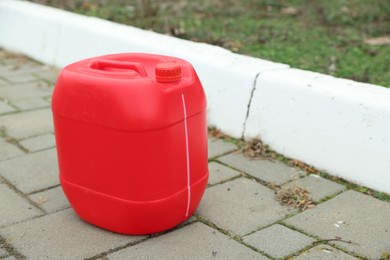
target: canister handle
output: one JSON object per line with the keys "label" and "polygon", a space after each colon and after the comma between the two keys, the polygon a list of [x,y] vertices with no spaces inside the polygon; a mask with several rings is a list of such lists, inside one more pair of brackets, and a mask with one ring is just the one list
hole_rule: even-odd
{"label": "canister handle", "polygon": [[119,72],[115,70],[117,69],[124,70],[132,70],[138,73],[141,77],[145,77],[146,73],[144,69],[140,63],[136,62],[120,61],[116,60],[102,59],[94,59],[96,60],[92,60],[90,64],[90,68],[97,70]]}

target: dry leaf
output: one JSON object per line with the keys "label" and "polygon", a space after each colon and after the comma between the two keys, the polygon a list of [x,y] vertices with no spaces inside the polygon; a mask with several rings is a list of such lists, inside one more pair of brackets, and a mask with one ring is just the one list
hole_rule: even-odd
{"label": "dry leaf", "polygon": [[268,187],[272,189],[272,190],[276,190],[280,189],[280,185],[278,185],[273,182],[269,182],[267,186]]}
{"label": "dry leaf", "polygon": [[282,9],[281,9],[280,13],[283,14],[290,15],[294,15],[298,14],[298,9],[293,7],[287,7]]}
{"label": "dry leaf", "polygon": [[47,196],[39,196],[39,197],[36,201],[38,205],[42,205],[50,200],[49,199]]}
{"label": "dry leaf", "polygon": [[294,165],[299,167],[308,172],[313,173],[319,173],[317,172],[319,171],[314,168],[308,165],[301,161],[297,160],[293,160],[293,163]]}
{"label": "dry leaf", "polygon": [[171,27],[170,30],[170,35],[178,37],[182,36],[186,34],[186,32],[184,28],[185,27],[178,26],[180,27]]}
{"label": "dry leaf", "polygon": [[390,36],[383,36],[379,37],[366,39],[364,41],[365,44],[372,45],[390,45]]}
{"label": "dry leaf", "polygon": [[208,132],[209,136],[216,138],[220,138],[227,137],[225,136],[227,135],[222,132],[217,128],[213,126],[209,126],[211,127],[208,127]]}

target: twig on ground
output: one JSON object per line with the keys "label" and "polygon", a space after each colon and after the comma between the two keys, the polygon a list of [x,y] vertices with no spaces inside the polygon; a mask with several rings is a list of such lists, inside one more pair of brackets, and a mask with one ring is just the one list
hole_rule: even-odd
{"label": "twig on ground", "polygon": [[313,245],[319,244],[325,242],[329,242],[333,241],[346,243],[351,244],[358,245],[358,244],[353,242],[350,240],[343,240],[342,238],[336,237],[335,238],[325,239],[320,240],[313,242]]}

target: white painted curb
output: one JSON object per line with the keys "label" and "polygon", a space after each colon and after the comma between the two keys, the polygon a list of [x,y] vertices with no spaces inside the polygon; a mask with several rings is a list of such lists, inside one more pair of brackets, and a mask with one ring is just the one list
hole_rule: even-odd
{"label": "white painted curb", "polygon": [[390,193],[390,133],[390,103],[390,90],[371,85],[336,78],[306,71],[291,69],[286,65],[234,54],[227,50],[215,46],[187,41],[95,18],[82,16],[56,9],[18,0],[1,0],[0,5],[0,46],[13,51],[24,53],[35,59],[45,63],[61,67],[78,60],[89,57],[111,53],[130,52],[145,52],[177,56],[188,60],[194,65],[204,86],[208,100],[208,124],[214,125],[231,136],[248,138],[260,137],[274,149],[290,157],[304,161],[338,176],[378,190]]}
{"label": "white painted curb", "polygon": [[390,89],[333,77],[317,73],[295,69],[285,69],[261,74],[258,79],[256,89],[253,96],[245,133],[246,138],[260,136],[262,140],[277,151],[289,157],[298,159],[331,173],[378,190],[390,192]]}

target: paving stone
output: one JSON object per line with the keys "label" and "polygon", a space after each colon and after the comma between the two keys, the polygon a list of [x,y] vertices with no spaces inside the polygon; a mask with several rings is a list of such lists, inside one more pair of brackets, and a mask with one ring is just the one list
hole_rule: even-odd
{"label": "paving stone", "polygon": [[34,75],[41,79],[43,79],[54,84],[56,82],[60,72],[60,70],[56,68],[48,66],[41,66],[39,71],[35,72]]}
{"label": "paving stone", "polygon": [[37,98],[41,98],[49,96],[51,96],[53,90],[54,89],[50,87],[49,88],[47,83],[43,81],[38,81],[36,82],[32,82],[24,84],[17,85],[12,85],[5,87],[4,86],[1,90],[1,94],[0,95],[2,99],[7,100],[12,102],[13,101],[26,99]]}
{"label": "paving stone", "polygon": [[317,245],[309,250],[305,251],[298,256],[296,257],[291,258],[291,260],[332,260],[337,259],[350,260],[359,259],[357,258],[349,255],[339,250],[334,248],[327,245]]}
{"label": "paving stone", "polygon": [[235,168],[245,172],[266,182],[271,182],[275,184],[280,185],[294,179],[299,178],[300,174],[295,168],[289,167],[282,163],[275,161],[275,162],[264,159],[251,160],[247,158],[241,154],[233,154],[235,153],[218,158],[218,161],[220,161]]}
{"label": "paving stone", "polygon": [[44,99],[40,98],[35,98],[31,99],[25,99],[11,102],[21,110],[28,110],[40,108],[50,107],[50,103]]}
{"label": "paving stone", "polygon": [[0,87],[2,87],[10,85],[10,81],[9,83],[6,79],[1,76],[1,70],[2,66],[0,64]]}
{"label": "paving stone", "polygon": [[228,152],[233,151],[238,148],[234,144],[227,142],[226,142],[220,139],[214,138],[209,138],[208,141],[208,158],[213,158],[220,155],[224,154]]}
{"label": "paving stone", "polygon": [[331,181],[323,178],[317,175],[310,175],[308,176],[303,178],[284,185],[285,186],[298,185],[303,187],[310,192],[312,200],[316,202],[318,202],[323,199],[329,196],[331,196],[341,192],[345,190],[346,188],[345,186]]}
{"label": "paving stone", "polygon": [[43,212],[29,203],[25,198],[23,198],[14,191],[9,188],[6,184],[0,182],[0,206],[1,204],[0,211],[0,227],[4,227],[33,217],[38,216],[43,214]]}
{"label": "paving stone", "polygon": [[0,88],[5,87],[6,87],[10,84],[6,81],[5,80],[5,79],[0,78]]}
{"label": "paving stone", "polygon": [[319,205],[312,209],[307,210],[285,221],[286,223],[306,232],[324,239],[331,239],[337,237],[347,241],[351,240],[354,244],[330,241],[330,243],[335,244],[349,252],[353,252],[371,259],[379,259],[384,252],[390,252],[390,203],[382,201],[355,191],[349,190],[339,195],[334,198]]}
{"label": "paving stone", "polygon": [[55,136],[52,134],[48,134],[46,135],[38,136],[23,140],[18,143],[21,145],[29,151],[31,152],[35,152],[41,150],[55,147],[56,143],[55,142]]}
{"label": "paving stone", "polygon": [[34,81],[37,81],[38,79],[34,73],[38,73],[42,70],[40,65],[34,62],[28,61],[29,60],[23,61],[19,60],[21,61],[12,61],[7,64],[0,69],[0,76],[1,76],[14,84],[23,83]]}
{"label": "paving stone", "polygon": [[3,127],[8,135],[14,138],[19,139],[26,138],[30,137],[54,132],[53,127],[52,118],[52,114],[50,109],[42,109],[38,110],[30,111],[20,113],[5,115],[0,117],[0,128]]}
{"label": "paving stone", "polygon": [[17,111],[16,109],[5,102],[1,100],[0,101],[0,115],[3,114]]}
{"label": "paving stone", "polygon": [[0,230],[0,235],[7,240],[11,241],[16,250],[30,259],[84,259],[124,245],[145,238],[141,236],[128,236],[113,233],[91,225],[79,219],[75,214],[71,208],[38,218],[20,223]]}
{"label": "paving stone", "polygon": [[274,191],[258,183],[245,178],[239,178],[219,185],[214,186],[207,189],[197,212],[201,216],[221,228],[233,234],[244,235],[271,224],[283,218],[293,210],[276,202]]}
{"label": "paving stone", "polygon": [[4,161],[18,156],[24,155],[24,152],[21,150],[16,146],[12,144],[7,142],[2,138],[0,138],[0,161]]}
{"label": "paving stone", "polygon": [[209,177],[208,184],[213,185],[230,179],[234,177],[240,176],[240,172],[237,171],[216,162],[212,162],[210,163],[209,164],[209,173],[210,171]]}
{"label": "paving stone", "polygon": [[[6,77],[8,77],[11,69],[9,65],[5,65],[1,64],[0,69],[0,75],[1,79],[11,84],[14,84]],[[1,58],[0,61],[2,61]]]}
{"label": "paving stone", "polygon": [[51,187],[59,184],[58,175],[58,169],[56,149],[51,149],[19,157],[2,162],[0,162],[0,175],[7,179],[9,181],[19,190],[26,194]]}
{"label": "paving stone", "polygon": [[312,244],[315,240],[301,233],[297,232],[278,224],[276,224],[254,233],[243,238],[244,242],[249,244],[263,252],[275,258],[280,258],[285,257],[294,253]]}
{"label": "paving stone", "polygon": [[150,239],[133,246],[124,249],[108,255],[108,258],[112,260],[121,259],[181,259],[197,259],[201,260],[206,259],[268,259],[260,254],[237,242],[216,230],[201,223],[194,223],[173,232]]}
{"label": "paving stone", "polygon": [[71,207],[61,187],[60,186],[54,188],[43,191],[29,196],[30,199],[42,207],[45,211],[50,213]]}
{"label": "paving stone", "polygon": [[20,83],[24,83],[36,81],[38,80],[38,78],[32,74],[27,73],[23,73],[17,72],[9,71],[7,72],[2,74],[3,77],[10,81],[14,84]]}

